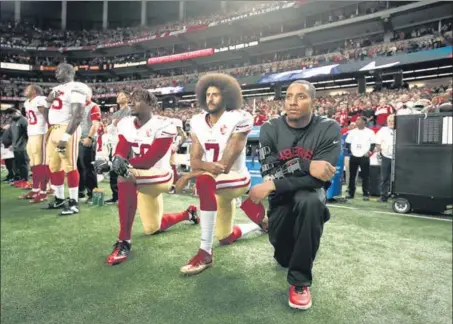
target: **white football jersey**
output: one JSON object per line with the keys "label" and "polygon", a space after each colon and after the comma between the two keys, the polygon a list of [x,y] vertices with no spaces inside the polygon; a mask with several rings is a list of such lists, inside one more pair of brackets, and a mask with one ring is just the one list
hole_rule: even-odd
{"label": "white football jersey", "polygon": [[84,107],[87,100],[88,100],[91,93],[91,91],[88,86],[82,83],[73,81],[63,84],[54,87],[52,91],[56,92],[56,97],[52,104],[49,108],[49,124],[53,125],[68,124],[74,116],[73,115],[72,107],[72,103],[81,103]]}
{"label": "white football jersey", "polygon": [[45,120],[44,115],[39,111],[39,107],[47,107],[46,96],[37,96],[31,100],[27,99],[24,104],[27,119],[28,123],[27,132],[29,136],[46,134],[47,130],[47,124]]}
{"label": "white football jersey", "polygon": [[[253,119],[252,115],[245,111],[239,110],[235,110],[231,111],[225,111],[221,117],[213,127],[209,125],[207,112],[193,116],[191,120],[191,132],[195,134],[203,149],[204,150],[203,161],[208,162],[215,162],[221,159],[224,153],[228,141],[232,135],[232,134],[241,132],[246,133],[252,130],[253,124]],[[248,173],[248,170],[246,166],[246,148],[245,145],[242,151],[230,170],[241,173]]]}
{"label": "white football jersey", "polygon": [[[118,136],[123,136],[127,142],[131,145],[134,155],[138,156],[146,154],[147,151],[155,139],[164,138],[173,138],[177,135],[176,127],[169,118],[153,115],[151,119],[144,125],[137,128],[136,117],[130,116],[123,118],[118,124]],[[166,153],[153,167],[166,171],[171,171],[170,161],[171,149],[169,148]]]}

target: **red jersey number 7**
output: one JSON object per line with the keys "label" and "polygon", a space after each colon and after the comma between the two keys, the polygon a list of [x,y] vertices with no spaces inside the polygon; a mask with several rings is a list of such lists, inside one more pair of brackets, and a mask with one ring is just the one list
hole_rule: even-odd
{"label": "red jersey number 7", "polygon": [[205,143],[205,147],[206,151],[211,150],[213,150],[213,162],[217,162],[218,161],[220,148],[218,143]]}

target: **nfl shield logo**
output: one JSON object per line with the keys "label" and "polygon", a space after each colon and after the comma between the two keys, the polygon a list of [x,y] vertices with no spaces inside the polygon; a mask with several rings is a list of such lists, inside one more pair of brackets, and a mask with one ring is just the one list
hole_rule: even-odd
{"label": "nfl shield logo", "polygon": [[227,129],[226,125],[222,125],[220,129],[221,134],[224,135],[226,134],[227,130]]}

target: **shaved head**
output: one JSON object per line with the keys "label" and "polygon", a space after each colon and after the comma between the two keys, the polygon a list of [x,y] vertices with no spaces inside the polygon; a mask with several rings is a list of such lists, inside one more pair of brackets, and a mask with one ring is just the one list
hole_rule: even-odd
{"label": "shaved head", "polygon": [[75,71],[73,66],[69,64],[65,63],[61,63],[57,66],[56,70],[55,75],[58,82],[63,83],[69,82],[74,80],[75,75]]}

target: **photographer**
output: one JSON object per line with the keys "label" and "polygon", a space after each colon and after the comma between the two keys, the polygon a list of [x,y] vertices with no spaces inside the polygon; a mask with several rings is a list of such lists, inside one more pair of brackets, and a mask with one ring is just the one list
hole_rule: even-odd
{"label": "photographer", "polygon": [[281,266],[288,267],[287,281],[290,285],[289,296],[289,306],[299,309],[307,309],[311,307],[312,266],[319,246],[324,223],[331,217],[325,204],[326,200],[325,189],[331,186],[329,182],[335,173],[341,147],[340,125],[333,120],[313,115],[312,104],[315,97],[315,88],[311,83],[304,81],[296,81],[288,87],[285,102],[286,114],[263,125],[260,131],[260,159],[264,183],[255,186],[250,190],[249,197],[254,203],[259,203],[269,195],[269,239],[275,250],[274,257]]}

